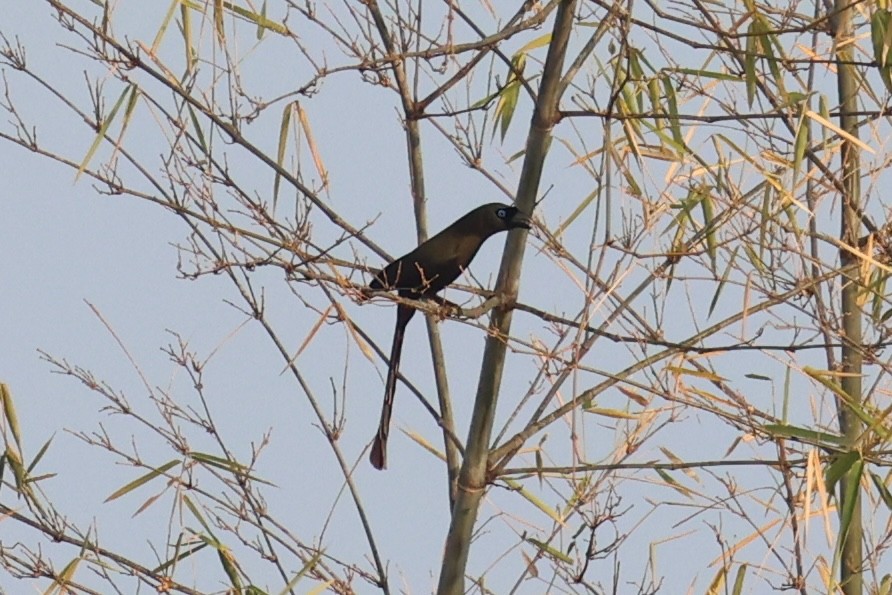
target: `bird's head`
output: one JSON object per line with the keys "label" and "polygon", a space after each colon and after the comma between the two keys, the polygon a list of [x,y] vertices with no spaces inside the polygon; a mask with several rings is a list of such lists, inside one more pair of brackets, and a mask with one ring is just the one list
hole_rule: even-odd
{"label": "bird's head", "polygon": [[483,206],[476,209],[482,222],[487,230],[491,233],[519,228],[527,229],[531,229],[531,218],[514,206],[498,203],[491,203]]}

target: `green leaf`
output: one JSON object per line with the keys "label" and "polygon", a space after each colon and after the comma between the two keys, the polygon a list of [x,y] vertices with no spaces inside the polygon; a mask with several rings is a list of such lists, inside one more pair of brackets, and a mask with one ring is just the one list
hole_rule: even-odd
{"label": "green leaf", "polygon": [[[183,496],[182,500],[186,505],[189,510],[202,526],[208,534],[213,535],[213,533],[210,527],[207,522],[203,517],[201,512],[188,496]],[[210,545],[210,542],[207,543]]]}
{"label": "green leaf", "polygon": [[529,42],[519,49],[515,54],[525,54],[535,49],[549,45],[552,37],[551,33],[547,33]]}
{"label": "green leaf", "polygon": [[886,574],[881,580],[877,595],[888,595],[892,594],[892,575]]}
{"label": "green leaf", "polygon": [[733,595],[740,595],[743,591],[744,581],[746,573],[747,568],[747,564],[742,564],[738,569],[735,579],[733,587],[731,593]]}
{"label": "green leaf", "polygon": [[0,383],[0,405],[2,405],[3,414],[12,433],[15,442],[20,453],[22,450],[22,443],[21,430],[15,406],[11,392],[5,383]]}
{"label": "green leaf", "polygon": [[[256,35],[258,40],[262,40],[265,34],[266,28],[261,22],[257,22],[257,31]],[[264,0],[261,9],[260,17],[263,21],[267,21],[267,0]]]}
{"label": "green leaf", "polygon": [[727,568],[723,566],[717,572],[714,578],[708,587],[705,595],[723,595],[725,592],[725,583],[727,575]]}
{"label": "green leaf", "polygon": [[802,110],[798,122],[794,144],[794,155],[792,173],[792,180],[791,187],[795,187],[798,175],[808,144],[810,133],[809,121],[805,116],[805,110]]}
{"label": "green leaf", "polygon": [[157,51],[172,19],[174,13],[176,9],[180,4],[180,0],[171,0],[168,10],[160,26],[152,43],[151,47],[153,51]]}
{"label": "green leaf", "polygon": [[288,595],[301,579],[309,572],[314,569],[320,560],[323,554],[323,551],[317,551],[311,559],[307,561],[297,573],[285,586],[280,592],[279,595]]}
{"label": "green leaf", "polygon": [[14,476],[17,491],[22,494],[27,494],[29,490],[27,483],[27,474],[19,454],[11,445],[7,445],[4,457],[6,461],[12,469]]}
{"label": "green leaf", "polygon": [[273,197],[273,212],[275,212],[276,208],[281,179],[280,170],[284,168],[284,161],[287,145],[288,130],[290,122],[290,118],[295,106],[296,102],[292,102],[285,105],[283,109],[279,132],[276,163],[279,167],[275,174],[274,180]]}
{"label": "green leaf", "polygon": [[863,460],[857,452],[858,456],[851,466],[849,473],[848,481],[846,485],[847,489],[843,499],[841,501],[843,507],[840,519],[840,543],[844,542],[851,527],[851,522],[855,507],[859,500],[860,482],[864,465]]}
{"label": "green leaf", "polygon": [[196,546],[186,551],[181,552],[178,546],[174,556],[157,567],[153,570],[153,574],[159,574],[178,562],[191,556],[209,546],[209,544],[205,542],[201,542]]}
{"label": "green leaf", "polygon": [[855,468],[861,459],[860,453],[856,451],[850,451],[838,455],[834,455],[832,463],[825,469],[825,484],[828,493],[833,493],[836,485],[840,479]]}
{"label": "green leaf", "polygon": [[79,179],[80,175],[85,171],[96,152],[104,139],[119,109],[123,104],[131,89],[135,89],[135,85],[131,84],[124,88],[120,96],[107,116],[101,123],[98,132],[80,165],[76,174],[75,181]]}
{"label": "green leaf", "polygon": [[747,378],[764,381],[771,381],[771,378],[766,376],[754,373],[749,373],[744,375]]}
{"label": "green leaf", "polygon": [[890,45],[892,45],[892,28],[890,28],[890,13],[886,10],[877,8],[874,12],[871,18],[871,37],[874,53],[874,59],[877,65],[881,78],[888,90],[892,91],[892,78],[890,78],[890,66],[892,66],[892,60],[890,60]]}
{"label": "green leaf", "polygon": [[526,489],[519,483],[512,480],[506,480],[506,484],[513,490],[517,492],[537,508],[551,518],[552,520],[561,525],[565,525],[565,519],[559,511],[546,503],[540,498],[532,492]]}
{"label": "green leaf", "polygon": [[663,92],[666,99],[666,110],[669,117],[669,124],[673,140],[677,146],[686,148],[686,144],[681,129],[676,91],[671,79],[667,76],[662,76]]}
{"label": "green leaf", "polygon": [[888,509],[892,510],[892,496],[883,479],[877,474],[873,472],[870,472],[870,476],[881,498]]}
{"label": "green leaf", "polygon": [[192,107],[193,106],[187,104],[187,107],[194,131],[200,146],[205,154],[209,153],[209,148],[205,139],[205,137],[196,113]]}
{"label": "green leaf", "polygon": [[30,474],[40,461],[47,451],[54,437],[54,435],[48,439],[40,449],[37,454],[29,465],[27,469],[28,473]]}
{"label": "green leaf", "polygon": [[717,221],[714,215],[714,206],[712,200],[711,187],[702,185],[696,189],[704,218],[704,230],[707,249],[711,264],[711,269],[714,275],[716,274],[717,243],[716,233]]}
{"label": "green leaf", "polygon": [[159,476],[161,476],[175,466],[181,462],[177,460],[172,460],[130,482],[117,490],[105,499],[104,503],[110,502],[138,488]]}
{"label": "green leaf", "polygon": [[52,583],[45,593],[53,593],[58,589],[60,593],[65,593],[69,592],[68,586],[83,557],[79,556],[69,562],[65,567],[54,579]]}
{"label": "green leaf", "polygon": [[[289,35],[289,30],[285,25],[271,20],[266,16],[266,1],[260,13],[255,12],[230,2],[222,2],[214,0],[214,11],[215,23],[220,19],[218,26],[218,32],[222,37],[222,21],[223,9],[230,11],[233,15],[256,25],[260,28],[274,32],[283,35]],[[204,4],[190,0],[180,0],[183,5],[203,15],[206,14]]]}
{"label": "green leaf", "polygon": [[841,374],[824,370],[816,369],[806,365],[802,370],[809,376],[814,379],[833,392],[845,406],[855,414],[869,429],[874,431],[884,439],[890,439],[890,431],[882,425],[882,418],[876,418],[868,413],[860,404],[852,399],[833,378]]}
{"label": "green leaf", "polygon": [[732,271],[732,268],[736,260],[736,257],[740,246],[734,248],[731,254],[724,272],[710,303],[708,311],[708,317],[711,317],[717,304],[722,291],[725,286]]}
{"label": "green leaf", "polygon": [[543,553],[551,557],[567,564],[574,564],[574,559],[553,547],[543,542],[533,538],[528,537],[524,537],[524,540],[536,547]]}
{"label": "green leaf", "polygon": [[236,475],[240,475],[257,482],[272,486],[272,483],[254,476],[249,473],[249,468],[235,461],[204,453],[194,451],[190,451],[188,455],[195,460],[214,467],[228,471]]}
{"label": "green leaf", "polygon": [[756,21],[752,21],[749,26],[747,32],[744,65],[744,76],[748,106],[752,108],[755,97],[757,78],[756,68],[757,46],[756,36],[757,32]]}
{"label": "green leaf", "polygon": [[241,590],[242,586],[238,568],[234,557],[230,549],[220,543],[216,547],[221,564],[228,577],[233,588],[237,590]]}
{"label": "green leaf", "polygon": [[521,78],[525,68],[526,60],[526,55],[522,53],[518,53],[513,56],[511,62],[512,67],[506,84],[499,94],[495,110],[495,122],[499,127],[503,142],[514,115],[517,105],[521,88]]}
{"label": "green leaf", "polygon": [[845,440],[843,436],[820,431],[810,430],[796,426],[784,424],[766,424],[762,428],[774,438],[796,438],[818,446],[825,445],[831,445],[835,448],[843,444]]}
{"label": "green leaf", "polygon": [[691,497],[691,491],[677,481],[668,473],[662,469],[655,469],[655,471],[665,483],[681,494],[689,498]]}
{"label": "green leaf", "polygon": [[676,68],[671,70],[678,73],[707,78],[720,80],[737,82],[741,80],[740,75],[698,69],[682,68]]}

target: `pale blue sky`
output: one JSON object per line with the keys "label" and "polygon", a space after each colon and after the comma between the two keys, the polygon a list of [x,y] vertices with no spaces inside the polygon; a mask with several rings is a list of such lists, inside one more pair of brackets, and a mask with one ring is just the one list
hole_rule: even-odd
{"label": "pale blue sky", "polygon": [[[138,517],[130,517],[145,499],[161,490],[159,483],[107,504],[104,498],[139,474],[72,434],[106,431],[125,449],[136,443],[141,457],[160,465],[176,456],[153,435],[130,420],[101,411],[102,401],[74,379],[56,374],[38,350],[92,371],[152,419],[157,416],[139,374],[114,338],[119,338],[154,391],[164,391],[180,404],[199,407],[190,381],[162,350],[180,337],[207,363],[203,386],[222,435],[238,456],[246,460],[267,431],[271,439],[256,472],[276,485],[262,490],[272,515],[305,541],[321,538],[330,555],[364,565],[368,550],[351,503],[343,494],[328,525],[327,516],[344,480],[305,400],[263,331],[227,302],[244,305],[224,275],[189,281],[177,278],[177,248],[189,233],[182,220],[154,205],[127,197],[99,195],[86,177],[76,182],[73,171],[0,141],[3,187],[0,209],[0,380],[10,386],[19,410],[28,458],[52,435],[54,444],[36,472],[58,474],[41,484],[63,514],[83,528],[93,524],[104,545],[152,565],[150,542],[162,548],[171,505],[170,494]],[[373,367],[338,325],[326,325],[297,363],[325,407],[346,388],[347,422],[339,444],[350,461],[359,460],[356,478],[395,592],[424,593],[434,590],[448,521],[444,465],[398,430],[404,427],[441,446],[436,426],[404,386],[398,390],[387,473],[374,472],[362,454],[377,425],[385,368],[378,360]],[[354,72],[331,76],[305,105],[332,182],[324,198],[357,228],[376,219],[367,235],[396,257],[415,246],[403,136],[394,93],[360,83]],[[624,472],[623,508],[632,507],[618,529],[633,534],[623,546],[623,584],[647,583],[643,560],[651,554],[665,593],[704,592],[717,568],[704,566],[719,554],[712,531],[717,526],[732,542],[754,529],[728,513],[690,520],[699,510],[649,472]],[[478,575],[494,563],[487,585],[497,593],[508,592],[525,561],[512,545],[521,531],[546,540],[553,522],[525,500],[497,487],[480,518],[490,519],[472,548],[469,572]],[[426,125],[424,139],[430,232],[435,232],[480,203],[507,200],[493,185],[461,164],[443,138]],[[56,44],[76,42],[60,32],[44,2],[2,2],[5,32],[20,35],[34,68],[50,73],[83,106],[83,69],[101,73]],[[7,71],[13,99],[29,122],[39,126],[39,141],[77,161],[93,142],[90,132],[29,81]],[[634,462],[665,460],[660,445],[689,460],[721,459],[739,433],[705,414],[685,411],[634,457]],[[465,438],[484,339],[477,327],[449,320],[441,325],[460,438]],[[564,316],[574,314],[583,302],[564,269],[542,251],[543,241],[529,237],[520,300]],[[537,215],[552,230],[593,190],[592,182],[557,141],[549,156],[542,191],[553,187]],[[300,304],[278,270],[260,269],[252,277],[264,289],[269,318],[294,351],[317,322],[314,313]],[[306,78],[289,45],[273,38],[247,54],[245,85],[273,97]],[[785,366],[781,354],[773,361],[748,355],[719,356],[731,377],[755,404],[770,409],[783,385]],[[416,318],[408,331],[401,370],[432,400],[435,396],[424,322]],[[510,353],[495,431],[535,377],[535,358]],[[343,303],[383,349],[389,348],[395,308],[379,299],[370,305]],[[522,112],[503,147],[496,146],[486,155],[508,189],[515,188],[521,161],[504,162],[519,149],[529,112]],[[624,437],[612,421],[591,416],[580,432],[589,461],[596,462]],[[118,13],[117,29],[150,42],[165,5]],[[215,554],[209,550],[191,560],[180,580],[210,590],[223,588]],[[272,192],[272,173],[235,151],[230,163],[245,185],[260,194]],[[633,347],[605,342],[585,364],[615,373],[638,357]],[[490,239],[472,266],[475,277],[491,288],[505,236]],[[716,477],[755,487],[758,500],[776,497],[769,473],[718,469]],[[246,134],[271,155],[276,149],[279,106],[246,129]],[[553,329],[524,314],[516,314],[513,332],[520,340],[554,342]],[[158,145],[145,115],[128,133],[137,150],[157,167]],[[600,124],[595,119],[557,128],[562,138],[600,146]],[[663,311],[666,337],[683,339],[694,332],[689,311]],[[546,434],[560,462],[571,460],[566,426],[557,424],[528,443],[531,448]],[[258,584],[277,593],[283,584],[272,568],[254,559],[246,568]],[[568,231],[564,241],[584,255],[593,210]],[[706,281],[672,289],[706,308],[715,288]],[[337,249],[338,258],[359,257],[375,268],[384,262],[357,242]],[[0,572],[0,588],[13,593],[44,589],[48,583],[21,583]],[[599,381],[597,374],[583,373],[559,395],[565,400]],[[317,212],[312,219],[317,237],[334,240],[332,227]],[[746,442],[733,456],[774,456],[772,451]],[[60,566],[78,554],[74,548],[48,544]],[[33,535],[5,521],[4,534],[35,544]],[[623,408],[629,400],[613,390],[597,406]],[[758,564],[772,556],[762,543],[742,555]],[[193,449],[214,452],[214,443],[192,429]],[[612,576],[612,561],[594,564],[593,580]],[[548,585],[532,579],[518,588],[518,593],[541,593]],[[778,577],[768,574],[749,578],[753,593]],[[548,505],[558,506],[561,499],[546,486],[538,493]],[[316,306],[325,307],[318,292],[296,284]],[[105,95],[111,105],[121,87],[112,79]],[[742,378],[753,371],[772,378],[773,383]],[[712,482],[709,472],[700,472],[696,485]],[[739,294],[721,306],[733,313]],[[642,184],[660,186],[659,171]],[[114,337],[87,303],[95,307],[114,332]],[[357,592],[373,592],[372,587],[356,581]],[[516,464],[532,465],[534,458],[524,454]],[[597,313],[601,320],[612,308],[606,303]],[[613,180],[621,203],[623,181]],[[0,130],[10,133],[8,118],[1,119]],[[809,409],[805,397],[793,411]],[[283,189],[283,204],[294,196]],[[214,568],[210,583],[203,568]]]}

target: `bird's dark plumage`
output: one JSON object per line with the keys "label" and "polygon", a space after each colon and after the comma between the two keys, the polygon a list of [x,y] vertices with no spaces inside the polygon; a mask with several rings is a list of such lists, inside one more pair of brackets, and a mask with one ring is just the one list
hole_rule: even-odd
{"label": "bird's dark plumage", "polygon": [[[400,296],[413,299],[429,298],[453,282],[468,266],[485,240],[496,233],[516,228],[530,229],[531,219],[514,207],[498,203],[489,203],[471,211],[409,253],[394,261],[378,272],[370,284],[371,289],[395,289]],[[406,326],[416,311],[411,306],[399,304],[380,422],[370,455],[371,464],[378,469],[386,468],[386,447],[403,339]]]}

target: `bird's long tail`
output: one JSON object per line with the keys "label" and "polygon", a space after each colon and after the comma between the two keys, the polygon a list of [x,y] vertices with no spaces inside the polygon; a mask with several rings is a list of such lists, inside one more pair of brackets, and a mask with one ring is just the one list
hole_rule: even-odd
{"label": "bird's long tail", "polygon": [[386,468],[386,460],[387,442],[399,368],[400,359],[406,326],[416,311],[409,306],[399,305],[397,309],[397,319],[394,333],[384,397],[379,425],[372,447],[370,455],[370,462],[377,469],[381,470]]}

